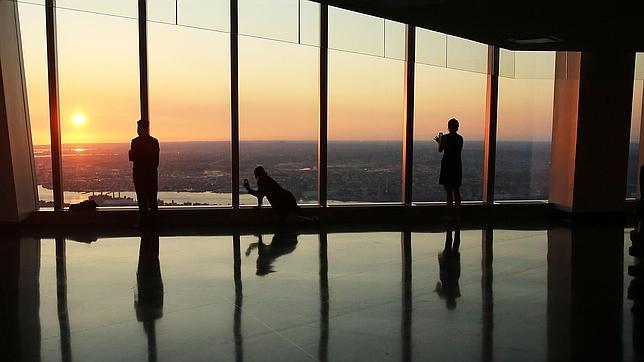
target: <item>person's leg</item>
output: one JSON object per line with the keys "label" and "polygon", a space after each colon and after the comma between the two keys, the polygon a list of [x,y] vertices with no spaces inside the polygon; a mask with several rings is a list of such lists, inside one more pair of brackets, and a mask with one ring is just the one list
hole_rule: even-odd
{"label": "person's leg", "polygon": [[454,240],[453,244],[452,249],[454,252],[458,252],[460,245],[460,228],[461,227],[457,226],[454,233]]}
{"label": "person's leg", "polygon": [[450,227],[448,227],[446,231],[446,236],[444,248],[444,253],[449,253],[449,252],[452,248],[452,240],[453,242],[452,233],[452,228]]}
{"label": "person's leg", "polygon": [[453,205],[453,196],[451,188],[447,186],[445,186],[446,198],[446,200],[448,208],[451,208]]}
{"label": "person's leg", "polygon": [[141,214],[145,212],[147,208],[146,207],[146,196],[143,189],[138,181],[135,181],[135,189],[138,207]]}
{"label": "person's leg", "polygon": [[453,190],[453,196],[456,208],[459,208],[461,204],[461,200],[460,189],[459,187],[455,187]]}
{"label": "person's leg", "polygon": [[150,183],[149,206],[151,211],[156,212],[158,209],[158,175],[156,171],[152,173]]}

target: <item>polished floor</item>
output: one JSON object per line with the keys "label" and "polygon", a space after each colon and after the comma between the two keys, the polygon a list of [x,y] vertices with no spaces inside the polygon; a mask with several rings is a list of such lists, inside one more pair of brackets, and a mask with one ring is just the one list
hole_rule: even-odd
{"label": "polished floor", "polygon": [[101,238],[88,244],[67,239],[6,238],[0,242],[2,317],[1,360],[84,361],[412,361],[632,361],[641,357],[633,334],[641,335],[625,292],[631,280],[625,269],[635,261],[628,254],[628,230],[620,227],[569,228],[559,227],[547,230],[457,229],[427,232],[402,231],[308,234],[285,230],[263,235],[193,236],[160,236],[151,230],[138,236]]}

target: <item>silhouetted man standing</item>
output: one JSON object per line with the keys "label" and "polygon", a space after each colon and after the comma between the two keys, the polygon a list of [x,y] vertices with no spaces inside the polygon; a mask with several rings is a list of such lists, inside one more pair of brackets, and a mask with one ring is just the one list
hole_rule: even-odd
{"label": "silhouetted man standing", "polygon": [[144,214],[158,209],[157,193],[158,189],[158,176],[157,171],[159,163],[159,152],[160,152],[158,140],[149,134],[149,121],[140,119],[137,123],[137,132],[139,136],[133,139],[131,143],[131,148],[129,152],[129,160],[133,162],[133,179],[137,196],[139,211]]}

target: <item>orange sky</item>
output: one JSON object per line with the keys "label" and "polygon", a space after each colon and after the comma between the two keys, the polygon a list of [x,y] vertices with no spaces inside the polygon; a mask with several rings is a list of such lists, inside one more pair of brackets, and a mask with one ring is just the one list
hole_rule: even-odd
{"label": "orange sky", "polygon": [[[139,116],[138,73],[138,40],[136,20],[58,9],[58,47],[62,135],[64,143],[127,142],[135,135],[135,124]],[[229,140],[230,130],[229,37],[226,33],[149,22],[148,34],[150,102],[152,133],[162,141]],[[239,41],[240,77],[240,135],[242,140],[317,140],[318,98],[318,49],[314,47],[242,36]],[[401,140],[403,117],[404,61],[332,50],[329,54],[329,140]],[[438,131],[445,130],[447,120],[453,116],[461,120],[461,131],[467,139],[482,139],[485,107],[485,74],[419,64],[416,69],[416,139],[431,139]],[[503,78],[500,84],[499,136],[503,139],[523,139],[550,140],[553,80],[517,80]],[[49,144],[45,52],[44,7],[20,4],[23,44],[34,144]],[[86,123],[78,126],[72,122],[75,114],[85,114]],[[278,37],[291,32],[288,26],[281,25],[274,30]],[[361,30],[355,29],[353,43],[360,45]],[[397,54],[401,47],[387,48]],[[196,22],[205,20],[193,14]]]}

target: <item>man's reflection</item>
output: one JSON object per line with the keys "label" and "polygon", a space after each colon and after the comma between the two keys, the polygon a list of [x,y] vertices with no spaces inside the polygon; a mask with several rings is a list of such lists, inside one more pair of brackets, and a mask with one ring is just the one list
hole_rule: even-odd
{"label": "man's reflection", "polygon": [[253,249],[257,249],[258,251],[257,268],[256,275],[260,276],[264,276],[270,273],[274,272],[272,264],[279,257],[290,253],[294,251],[298,242],[298,233],[282,230],[275,233],[269,246],[263,243],[262,235],[258,235],[258,242],[250,244],[245,253],[246,257],[250,255]]}
{"label": "man's reflection", "polygon": [[138,322],[143,322],[143,326],[148,339],[148,355],[150,361],[156,361],[156,344],[155,321],[163,316],[163,302],[164,296],[163,283],[161,275],[159,257],[159,236],[154,231],[148,230],[144,230],[141,236],[137,274],[137,288],[136,288],[134,305]]}
{"label": "man's reflection", "polygon": [[459,251],[460,241],[460,228],[458,225],[454,231],[454,235],[452,235],[453,229],[451,225],[447,229],[444,250],[438,256],[440,275],[440,280],[436,286],[436,291],[440,297],[446,300],[446,305],[448,309],[454,309],[456,306],[456,298],[461,297],[459,284],[460,272],[460,255]]}

